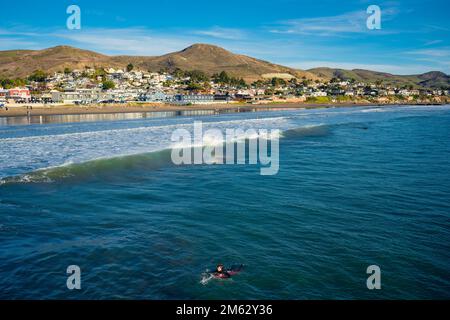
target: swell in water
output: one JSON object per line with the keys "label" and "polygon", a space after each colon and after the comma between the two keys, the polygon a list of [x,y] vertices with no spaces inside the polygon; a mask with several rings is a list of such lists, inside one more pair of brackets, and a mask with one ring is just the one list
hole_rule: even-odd
{"label": "swell in water", "polygon": [[[66,125],[62,128],[57,126],[36,126],[24,131],[13,127],[0,131],[0,185],[7,183],[52,182],[66,178],[87,177],[104,173],[121,172],[131,168],[148,169],[171,165],[171,150],[174,146],[171,140],[172,132],[176,129],[185,129],[192,133],[193,119],[177,119],[177,124],[170,120],[155,122],[149,121],[135,122],[80,125]],[[269,130],[282,129],[282,139],[297,139],[328,135],[335,126],[349,126],[356,129],[367,129],[371,121],[383,121],[403,117],[417,116],[421,117],[428,116],[430,111],[447,110],[449,106],[438,107],[397,107],[354,109],[356,108],[283,112],[251,118],[222,117],[203,122],[204,131],[217,128],[224,133],[226,129],[239,128],[245,130],[263,128]],[[224,143],[213,139],[203,144],[211,144]],[[259,135],[252,138],[264,138]]]}
{"label": "swell in water", "polygon": [[[188,144],[189,145],[173,144],[168,146],[154,151],[127,155],[121,155],[101,158],[84,161],[77,163],[66,163],[59,165],[36,170],[23,174],[7,177],[0,179],[0,185],[8,184],[45,183],[51,183],[61,181],[67,179],[84,179],[95,176],[108,175],[125,172],[131,170],[152,170],[173,165],[171,156],[173,150],[187,147],[192,149],[212,146],[225,145],[225,141],[212,138],[204,137],[202,145]],[[274,138],[282,139],[285,138],[299,138],[313,136],[322,136],[328,134],[331,130],[329,125],[321,124],[316,125],[307,125],[296,128],[283,131],[277,135],[268,133],[257,132],[253,135],[244,134],[233,139],[233,143],[246,143],[250,140],[255,139],[261,139],[270,140]]]}

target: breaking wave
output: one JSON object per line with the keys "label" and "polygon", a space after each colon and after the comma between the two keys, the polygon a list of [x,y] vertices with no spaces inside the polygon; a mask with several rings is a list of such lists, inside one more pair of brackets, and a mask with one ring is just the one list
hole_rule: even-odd
{"label": "breaking wave", "polygon": [[[173,149],[190,148],[204,148],[210,146],[218,146],[223,145],[228,142],[225,138],[225,134],[221,137],[206,134],[203,138],[203,144],[187,143],[188,144],[179,143],[173,143],[165,148],[157,149],[159,150],[128,155],[121,155],[94,159],[77,163],[69,162],[58,166],[54,166],[36,170],[31,172],[19,175],[7,177],[0,179],[0,185],[8,184],[51,183],[66,180],[80,180],[92,178],[105,178],[124,173],[139,170],[155,170],[164,167],[173,166],[171,155]],[[250,140],[257,139],[264,139],[266,140],[288,138],[303,137],[326,134],[329,129],[327,125],[320,124],[318,125],[309,125],[284,131],[274,130],[254,130],[241,132],[232,139],[231,143],[246,143]]]}

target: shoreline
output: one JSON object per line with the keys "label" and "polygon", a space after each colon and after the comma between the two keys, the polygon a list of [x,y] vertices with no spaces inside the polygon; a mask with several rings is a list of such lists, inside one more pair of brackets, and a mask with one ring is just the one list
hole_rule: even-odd
{"label": "shoreline", "polygon": [[103,114],[116,114],[137,113],[160,112],[176,112],[203,111],[207,110],[221,112],[246,112],[266,111],[288,109],[312,109],[336,107],[352,107],[375,106],[379,107],[386,106],[419,105],[444,105],[447,103],[391,103],[387,104],[377,103],[315,103],[281,102],[280,103],[258,104],[212,104],[184,106],[166,105],[145,105],[141,106],[119,105],[102,105],[74,106],[54,106],[44,107],[38,106],[31,109],[27,109],[27,105],[16,107],[10,107],[8,111],[0,108],[0,118],[21,117],[27,117],[29,112],[29,116],[53,116],[76,115]]}

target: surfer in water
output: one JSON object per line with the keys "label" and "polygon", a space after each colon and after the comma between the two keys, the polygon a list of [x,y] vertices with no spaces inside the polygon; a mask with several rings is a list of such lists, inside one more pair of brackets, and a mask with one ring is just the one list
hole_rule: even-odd
{"label": "surfer in water", "polygon": [[244,265],[233,266],[230,268],[226,270],[225,269],[223,264],[218,264],[214,273],[213,271],[213,275],[218,278],[225,279],[231,278],[232,276],[237,274],[242,270],[243,266]]}

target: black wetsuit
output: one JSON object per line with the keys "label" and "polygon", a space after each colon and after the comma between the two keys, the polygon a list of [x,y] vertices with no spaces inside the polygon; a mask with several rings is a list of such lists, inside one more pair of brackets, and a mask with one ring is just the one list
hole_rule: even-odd
{"label": "black wetsuit", "polygon": [[220,278],[227,279],[231,277],[231,275],[226,271],[219,272],[217,271],[213,273],[215,277]]}

